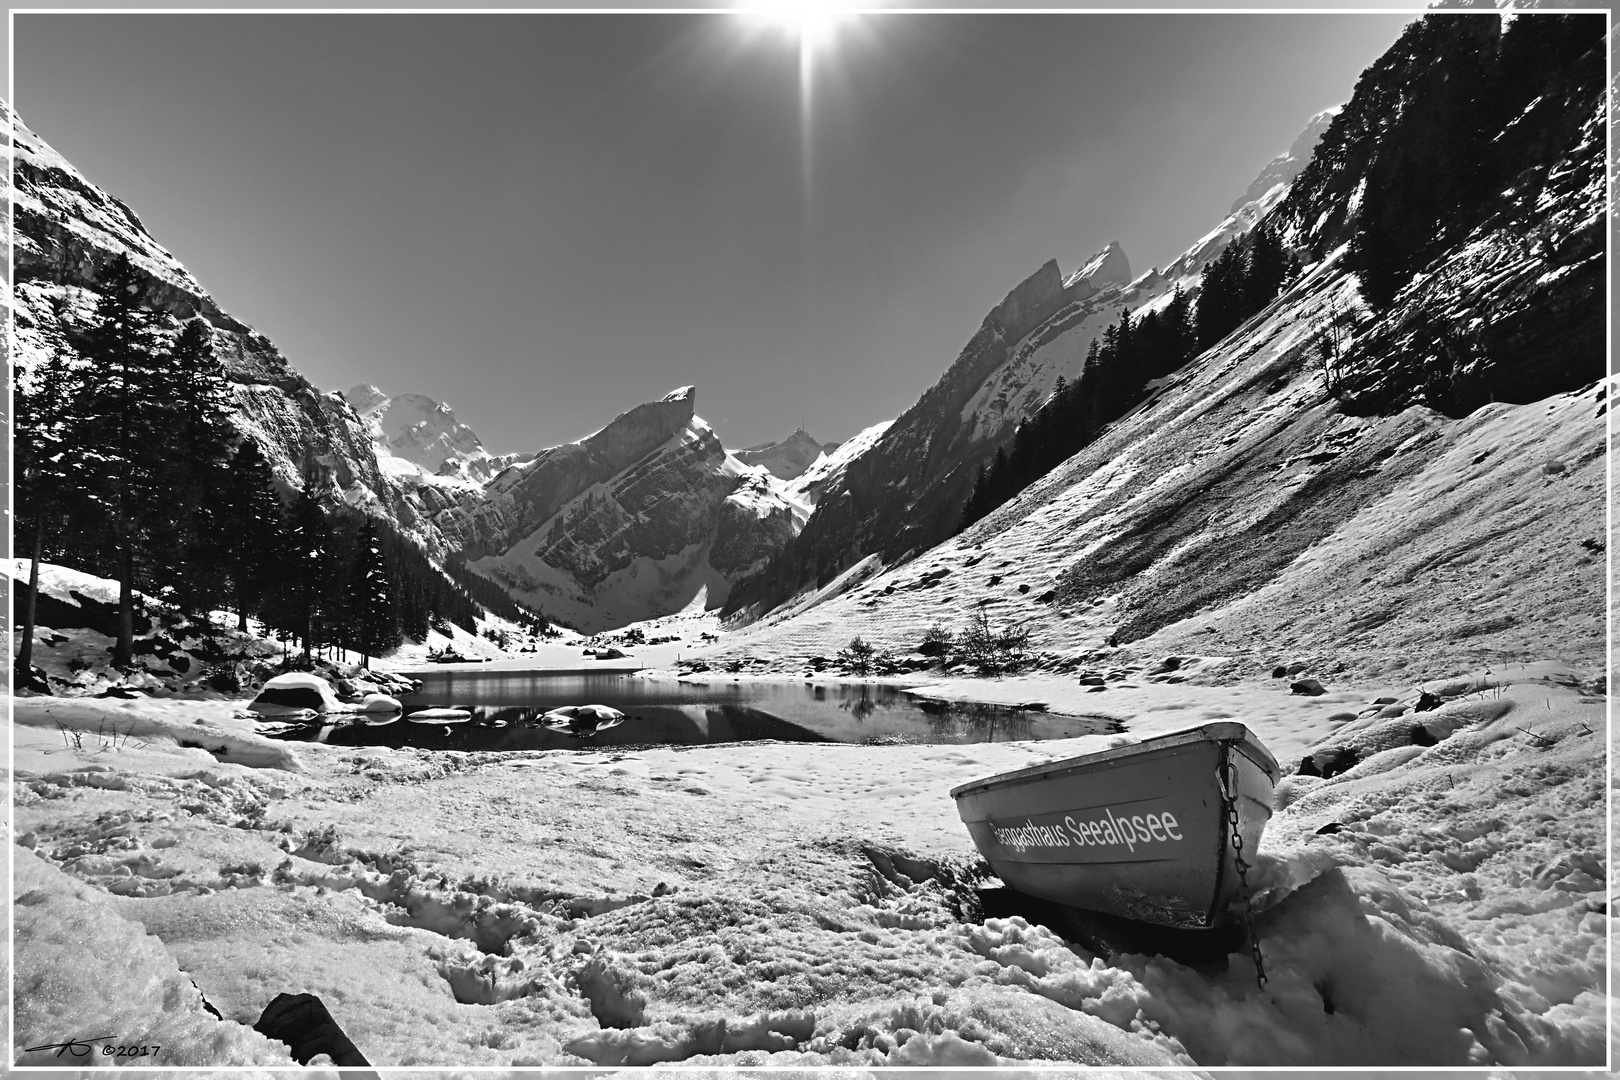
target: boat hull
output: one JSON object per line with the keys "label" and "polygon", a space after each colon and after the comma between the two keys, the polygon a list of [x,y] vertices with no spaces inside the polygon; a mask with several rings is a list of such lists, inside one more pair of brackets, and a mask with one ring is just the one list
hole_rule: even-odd
{"label": "boat hull", "polygon": [[[1240,884],[1222,788],[1231,787],[1246,859],[1251,865],[1271,809],[1271,794],[1279,772],[1273,758],[1242,724],[1221,723],[972,782],[952,790],[960,815],[982,854],[1009,888],[1050,901],[1172,927],[1203,928],[1213,926],[1237,896]],[[1223,785],[1222,770],[1226,761],[1234,778]]]}

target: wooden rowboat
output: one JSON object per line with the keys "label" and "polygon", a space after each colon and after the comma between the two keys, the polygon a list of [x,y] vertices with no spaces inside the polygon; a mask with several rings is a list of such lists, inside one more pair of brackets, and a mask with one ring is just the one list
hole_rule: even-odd
{"label": "wooden rowboat", "polygon": [[1274,758],[1243,724],[1222,722],[973,781],[951,790],[961,817],[982,854],[1009,888],[1049,901],[1171,927],[1204,929],[1214,926],[1245,887],[1239,861],[1252,867],[1263,829],[1271,813],[1271,796],[1280,771]]}

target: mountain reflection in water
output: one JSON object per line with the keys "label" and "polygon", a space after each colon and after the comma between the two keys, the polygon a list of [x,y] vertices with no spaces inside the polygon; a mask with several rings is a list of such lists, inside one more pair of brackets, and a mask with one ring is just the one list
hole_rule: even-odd
{"label": "mountain reflection in water", "polygon": [[[867,683],[807,684],[790,682],[700,683],[647,680],[623,675],[530,675],[508,672],[431,672],[423,676],[424,689],[403,699],[406,713],[431,708],[460,708],[472,714],[466,721],[452,724],[342,715],[324,716],[271,737],[346,746],[379,746],[450,750],[504,751],[703,744],[772,740],[785,742],[906,743],[962,743],[1063,738],[1123,731],[1119,722],[1097,717],[1065,717],[1015,707],[927,700],[888,685]],[[616,725],[559,725],[542,719],[548,711],[584,704],[604,704],[627,715]]]}

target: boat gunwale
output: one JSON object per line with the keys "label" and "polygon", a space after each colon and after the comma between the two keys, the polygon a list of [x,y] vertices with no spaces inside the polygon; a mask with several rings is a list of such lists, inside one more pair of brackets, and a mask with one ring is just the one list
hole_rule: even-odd
{"label": "boat gunwale", "polygon": [[1232,743],[1253,760],[1276,782],[1280,777],[1280,769],[1275,759],[1246,726],[1236,721],[1223,721],[1165,734],[1083,755],[1039,764],[966,782],[951,789],[950,796],[956,800],[974,791],[987,791],[1031,780],[1053,778],[1095,766],[1112,764],[1138,755],[1206,742],[1211,744]]}

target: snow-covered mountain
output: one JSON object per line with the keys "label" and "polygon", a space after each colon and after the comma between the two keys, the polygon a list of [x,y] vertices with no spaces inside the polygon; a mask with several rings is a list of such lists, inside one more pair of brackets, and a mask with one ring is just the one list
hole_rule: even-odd
{"label": "snow-covered mountain", "polygon": [[533,454],[494,455],[485,449],[475,431],[458,420],[450,406],[416,393],[389,396],[373,384],[359,384],[343,395],[369,425],[383,471],[406,476],[414,470],[419,477],[444,477],[456,481],[483,483],[510,465],[531,459]]}
{"label": "snow-covered mountain", "polygon": [[435,524],[478,572],[503,584],[513,595],[582,630],[599,630],[723,601],[736,579],[758,570],[800,528],[806,511],[784,496],[784,485],[763,468],[746,464],[725,450],[710,427],[695,412],[696,389],[685,387],[624,413],[586,439],[540,451],[533,459],[508,468],[483,489],[469,492],[435,517]]}
{"label": "snow-covered mountain", "polygon": [[802,589],[827,582],[860,559],[875,555],[886,564],[928,548],[954,532],[980,467],[1053,392],[1060,380],[1072,381],[1081,373],[1089,347],[1125,309],[1140,313],[1170,302],[1177,289],[1196,295],[1203,269],[1282,199],[1337,110],[1314,115],[1288,151],[1268,163],[1222,221],[1169,266],[1133,278],[1128,256],[1115,240],[1065,278],[1053,260],[1015,288],[988,316],[948,371],[858,457],[848,463],[837,482],[824,484],[807,526],[768,569],[735,591],[727,612],[762,614]]}
{"label": "snow-covered mountain", "polygon": [[836,448],[836,444],[823,445],[801,428],[784,440],[760,444],[734,452],[735,456],[745,464],[762,466],[779,479],[786,481],[799,477],[815,462],[826,453]]}

